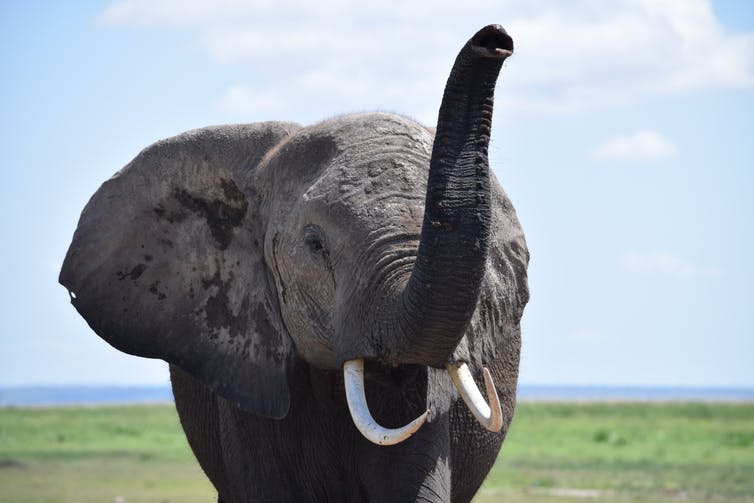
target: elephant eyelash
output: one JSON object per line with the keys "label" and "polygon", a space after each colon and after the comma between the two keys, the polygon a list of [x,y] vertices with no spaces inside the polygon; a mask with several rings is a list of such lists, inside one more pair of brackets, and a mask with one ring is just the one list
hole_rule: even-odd
{"label": "elephant eyelash", "polygon": [[310,225],[305,228],[305,234],[304,241],[307,246],[312,253],[319,254],[323,253],[325,250],[325,241],[321,231],[318,227],[313,225]]}

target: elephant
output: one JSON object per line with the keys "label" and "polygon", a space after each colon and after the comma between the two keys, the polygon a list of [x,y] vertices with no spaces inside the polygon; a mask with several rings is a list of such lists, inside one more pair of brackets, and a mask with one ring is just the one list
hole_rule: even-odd
{"label": "elephant", "polygon": [[305,128],[287,121],[218,126],[193,130],[149,146],[97,190],[83,210],[59,276],[75,308],[98,336],[124,353],[168,361],[176,408],[191,449],[223,502],[276,501],[470,501],[494,463],[513,416],[521,343],[520,320],[529,297],[527,274],[529,254],[521,227],[511,202],[489,169],[488,153],[495,85],[504,60],[513,53],[513,40],[500,25],[485,26],[461,48],[447,82],[435,128],[426,127],[409,118],[391,113],[361,113],[339,116]]}

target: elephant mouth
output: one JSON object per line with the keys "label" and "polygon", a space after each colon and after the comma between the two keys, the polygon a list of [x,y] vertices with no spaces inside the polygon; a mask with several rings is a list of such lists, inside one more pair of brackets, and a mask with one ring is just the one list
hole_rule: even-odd
{"label": "elephant mouth", "polygon": [[[387,428],[380,425],[371,414],[367,402],[365,388],[365,369],[363,357],[345,361],[343,367],[345,391],[350,414],[355,426],[366,439],[378,445],[394,445],[404,441],[413,435],[427,420],[431,414],[431,410],[427,409],[413,420],[401,427],[395,428]],[[490,432],[499,432],[503,424],[502,412],[496,390],[491,376],[487,368],[482,368],[487,396],[487,400],[483,397],[474,380],[466,363],[447,363],[446,368],[459,394],[474,417]]]}
{"label": "elephant mouth", "polygon": [[382,389],[391,390],[400,390],[409,387],[416,387],[426,391],[426,386],[423,385],[427,378],[427,367],[422,365],[414,364],[387,364],[375,359],[364,358],[364,377],[365,381]]}

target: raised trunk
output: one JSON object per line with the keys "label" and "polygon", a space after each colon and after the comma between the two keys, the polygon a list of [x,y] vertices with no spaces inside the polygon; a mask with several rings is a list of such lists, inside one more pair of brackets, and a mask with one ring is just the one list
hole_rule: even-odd
{"label": "raised trunk", "polygon": [[482,29],[470,39],[458,55],[446,86],[439,114],[430,167],[421,239],[414,269],[402,295],[399,333],[393,360],[397,362],[427,364],[441,368],[462,337],[475,308],[485,267],[490,230],[490,188],[488,152],[495,84],[503,62],[513,51],[513,41],[500,25],[491,25]]}

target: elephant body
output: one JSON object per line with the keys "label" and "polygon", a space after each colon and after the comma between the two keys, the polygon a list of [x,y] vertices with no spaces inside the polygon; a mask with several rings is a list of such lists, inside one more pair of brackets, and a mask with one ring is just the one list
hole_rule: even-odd
{"label": "elephant body", "polygon": [[[522,231],[510,201],[489,170],[487,157],[494,87],[502,62],[512,51],[512,40],[498,25],[483,28],[461,50],[448,82],[435,132],[403,116],[382,113],[345,115],[309,127],[277,122],[212,127],[191,131],[148,147],[97,191],[85,208],[59,276],[74,305],[96,333],[122,352],[169,361],[177,410],[192,449],[223,502],[276,501],[470,501],[493,464],[513,415],[520,349],[520,319],[528,297],[526,270],[529,256]],[[477,390],[484,381],[489,407]]]}
{"label": "elephant body", "polygon": [[[385,447],[364,441],[348,415],[340,372],[314,369],[302,361],[293,371],[291,376],[292,404],[286,419],[275,420],[244,412],[208,390],[204,385],[176,367],[170,369],[177,409],[189,442],[200,464],[218,491],[222,501],[291,501],[377,502],[384,501],[470,501],[494,462],[505,433],[482,432],[461,401],[445,398],[454,402],[442,416],[427,423],[410,439],[398,445]],[[388,369],[375,369],[380,376],[368,384],[369,401],[380,423],[396,426],[405,423],[420,413],[426,393],[446,393],[452,386],[445,372],[433,369],[426,371],[414,369],[411,376],[397,375]]]}

